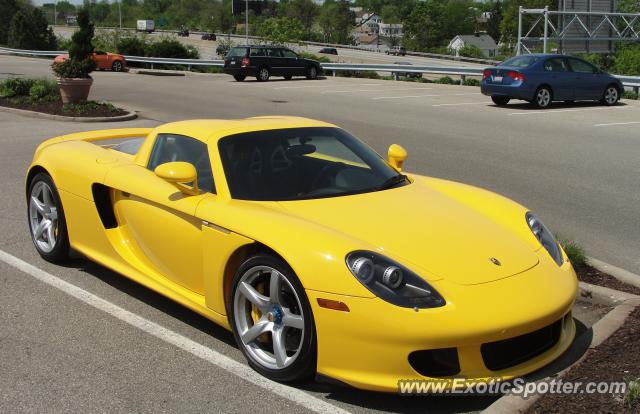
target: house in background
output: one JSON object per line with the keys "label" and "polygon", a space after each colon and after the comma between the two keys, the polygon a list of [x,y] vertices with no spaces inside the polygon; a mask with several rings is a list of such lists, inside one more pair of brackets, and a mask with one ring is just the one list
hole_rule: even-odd
{"label": "house in background", "polygon": [[404,35],[403,28],[403,24],[387,24],[381,22],[379,25],[380,35],[383,37],[402,38]]}
{"label": "house in background", "polygon": [[478,47],[487,58],[491,58],[495,57],[498,47],[494,39],[486,33],[480,33],[473,35],[458,35],[453,38],[448,45],[449,49],[455,51],[457,57],[459,54],[459,50],[466,45],[472,45]]}

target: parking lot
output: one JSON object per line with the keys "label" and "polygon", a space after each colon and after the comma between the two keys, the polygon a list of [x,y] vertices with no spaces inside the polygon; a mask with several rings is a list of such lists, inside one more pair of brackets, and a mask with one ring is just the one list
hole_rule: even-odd
{"label": "parking lot", "polygon": [[[91,98],[108,100],[139,111],[139,120],[116,124],[86,124],[51,121],[0,113],[1,172],[3,176],[3,195],[0,199],[1,251],[9,255],[0,260],[0,362],[0,412],[54,411],[121,412],[181,411],[266,412],[333,412],[339,409],[355,412],[463,412],[483,410],[495,397],[430,397],[412,398],[363,392],[317,383],[296,384],[295,389],[274,391],[270,383],[253,383],[242,378],[243,371],[232,372],[219,366],[225,356],[246,366],[229,333],[191,312],[103,268],[78,258],[66,267],[52,266],[39,258],[29,238],[24,202],[24,174],[36,146],[46,138],[76,131],[119,127],[152,126],[168,121],[195,118],[236,118],[271,114],[302,115],[333,122],[353,132],[383,154],[390,143],[401,143],[409,152],[406,170],[474,184],[499,192],[534,209],[552,229],[583,244],[593,256],[637,273],[640,268],[640,222],[636,216],[640,208],[640,132],[640,104],[629,100],[609,108],[590,103],[560,104],[542,112],[518,101],[503,108],[496,107],[474,87],[328,77],[314,82],[305,80],[237,83],[226,75],[197,75],[166,77],[97,72]],[[0,76],[50,76],[49,60],[0,56]],[[577,305],[576,314],[585,327],[600,316],[598,309],[588,311]],[[74,292],[87,300],[73,299],[66,283],[83,290]],[[215,352],[200,355],[198,345]],[[21,265],[18,259],[47,274]]]}

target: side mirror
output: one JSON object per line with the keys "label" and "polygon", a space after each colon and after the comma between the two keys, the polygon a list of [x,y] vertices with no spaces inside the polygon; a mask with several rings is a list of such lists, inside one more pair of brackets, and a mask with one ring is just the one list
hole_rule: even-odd
{"label": "side mirror", "polygon": [[174,185],[182,192],[189,195],[196,195],[200,193],[197,185],[197,172],[195,168],[192,164],[185,162],[169,162],[160,165],[155,168],[154,172],[157,176]]}
{"label": "side mirror", "polygon": [[389,164],[397,170],[401,171],[404,163],[408,155],[406,150],[401,146],[397,144],[392,144],[388,150],[388,160]]}

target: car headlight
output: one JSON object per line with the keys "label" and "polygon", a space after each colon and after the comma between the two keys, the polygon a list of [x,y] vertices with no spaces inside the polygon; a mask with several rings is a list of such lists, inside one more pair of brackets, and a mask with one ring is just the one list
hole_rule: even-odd
{"label": "car headlight", "polygon": [[527,212],[525,217],[528,225],[536,238],[539,240],[542,245],[548,252],[555,262],[560,266],[563,264],[563,256],[560,248],[552,233],[548,229],[540,220],[536,215],[531,212]]}
{"label": "car headlight", "polygon": [[351,272],[364,286],[378,297],[397,306],[411,308],[431,308],[443,306],[445,301],[426,281],[405,267],[379,254],[368,251],[355,251],[347,255],[346,262],[348,267]]}

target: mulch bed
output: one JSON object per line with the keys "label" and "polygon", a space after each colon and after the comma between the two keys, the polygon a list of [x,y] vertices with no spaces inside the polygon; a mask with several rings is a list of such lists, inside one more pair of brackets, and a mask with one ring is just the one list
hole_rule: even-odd
{"label": "mulch bed", "polygon": [[[592,350],[582,362],[575,366],[563,377],[563,381],[580,382],[584,384],[588,382],[611,381],[621,381],[628,382],[640,377],[640,308],[636,308],[629,316],[624,325],[596,349]],[[636,400],[631,407],[625,405],[623,401],[624,396],[617,394],[599,394],[547,394],[535,402],[525,413],[529,414],[542,413],[640,413],[640,401]]]}
{"label": "mulch bed", "polygon": [[102,104],[98,104],[94,106],[83,106],[81,110],[66,110],[63,106],[62,102],[52,102],[32,103],[22,99],[0,98],[0,105],[2,106],[26,110],[40,112],[48,114],[75,117],[114,117],[128,114],[127,111]]}
{"label": "mulch bed", "polygon": [[595,285],[602,286],[616,290],[637,295],[640,295],[640,288],[625,283],[608,274],[602,272],[590,266],[586,265],[587,266],[573,266],[580,281]]}

